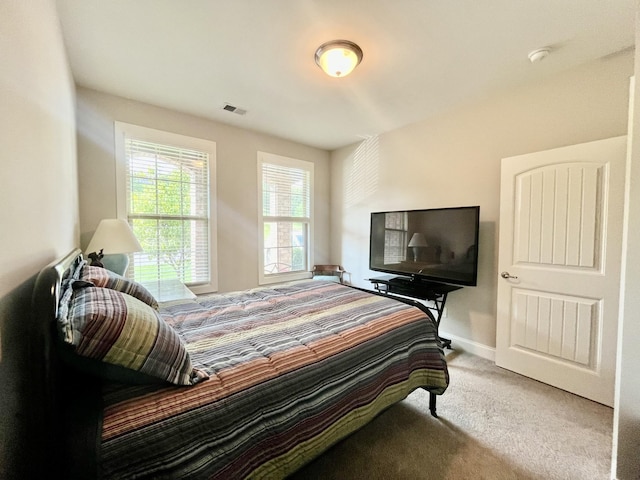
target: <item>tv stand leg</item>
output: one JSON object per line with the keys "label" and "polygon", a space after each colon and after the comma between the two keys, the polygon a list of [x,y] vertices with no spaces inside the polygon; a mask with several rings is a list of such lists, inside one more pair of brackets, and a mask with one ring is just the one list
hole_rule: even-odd
{"label": "tv stand leg", "polygon": [[433,392],[429,392],[430,397],[429,400],[429,409],[431,414],[434,418],[438,418],[438,416],[436,410],[436,396]]}
{"label": "tv stand leg", "polygon": [[[432,302],[434,303],[436,312],[437,312],[436,323],[438,331],[439,333],[439,328],[447,298],[448,293],[444,293],[441,299],[436,299]],[[451,345],[452,341],[449,339],[441,337],[438,332],[438,337],[441,342],[443,347],[450,350],[452,349]]]}

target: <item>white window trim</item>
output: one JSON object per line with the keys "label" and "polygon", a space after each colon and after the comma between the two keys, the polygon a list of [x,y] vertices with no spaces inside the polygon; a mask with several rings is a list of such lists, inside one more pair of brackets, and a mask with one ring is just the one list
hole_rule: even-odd
{"label": "white window trim", "polygon": [[[259,284],[263,285],[311,278],[311,268],[314,263],[313,261],[314,217],[314,164],[310,162],[268,153],[258,151],[257,160],[258,204],[258,253],[259,263],[258,268]],[[310,180],[309,191],[310,195],[309,212],[309,225],[307,253],[307,261],[308,271],[275,274],[269,275],[264,275],[264,221],[262,200],[263,196],[262,165],[264,163],[275,164],[288,167],[303,169],[309,171],[310,175]]]}
{"label": "white window trim", "polygon": [[206,284],[200,284],[188,287],[197,294],[216,292],[218,288],[217,232],[216,183],[216,143],[212,141],[173,133],[118,121],[114,122],[116,169],[116,204],[118,218],[127,219],[126,176],[125,138],[126,136],[140,140],[207,152],[209,156],[209,223],[210,227],[209,244],[210,268],[210,282]]}

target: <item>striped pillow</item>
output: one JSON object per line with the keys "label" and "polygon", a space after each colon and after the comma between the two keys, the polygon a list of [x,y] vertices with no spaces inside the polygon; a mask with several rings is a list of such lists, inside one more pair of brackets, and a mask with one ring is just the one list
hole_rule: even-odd
{"label": "striped pillow", "polygon": [[206,374],[193,368],[188,354],[178,334],[147,304],[131,296],[112,289],[91,286],[77,290],[73,293],[66,318],[61,318],[58,323],[63,341],[72,346],[77,361],[76,366],[112,380],[129,383],[147,383],[151,380],[168,382],[179,385],[192,385],[206,378]]}
{"label": "striped pillow", "polygon": [[79,278],[81,280],[93,283],[95,286],[113,289],[135,297],[157,310],[158,308],[158,302],[146,288],[137,282],[121,276],[105,268],[99,267],[95,267],[85,264],[82,268]]}

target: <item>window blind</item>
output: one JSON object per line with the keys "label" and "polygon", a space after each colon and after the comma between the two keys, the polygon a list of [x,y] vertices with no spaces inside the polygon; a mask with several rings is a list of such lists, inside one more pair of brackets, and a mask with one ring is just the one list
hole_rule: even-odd
{"label": "window blind", "polygon": [[209,244],[209,154],[205,152],[155,143],[131,138],[125,138],[127,209],[128,219],[144,251],[134,254],[130,274],[138,281],[147,281],[177,278],[189,286],[208,282],[210,277]]}
{"label": "window blind", "polygon": [[263,217],[270,217],[310,218],[310,174],[307,170],[266,163],[262,163],[263,189]]}

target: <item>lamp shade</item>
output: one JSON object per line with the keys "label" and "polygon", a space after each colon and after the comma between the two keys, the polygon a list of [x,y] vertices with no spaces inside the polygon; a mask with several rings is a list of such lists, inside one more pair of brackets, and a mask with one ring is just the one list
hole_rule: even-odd
{"label": "lamp shade", "polygon": [[355,43],[345,40],[335,40],[325,43],[318,48],[315,53],[315,62],[324,72],[333,77],[343,77],[352,72],[361,61],[363,57],[363,53],[360,47]]}
{"label": "lamp shade", "polygon": [[104,254],[109,255],[142,251],[142,248],[128,223],[123,219],[103,219],[99,224],[86,250],[88,252],[95,252],[102,249]]}
{"label": "lamp shade", "polygon": [[409,247],[427,247],[428,245],[427,241],[422,233],[414,233],[411,238],[408,244]]}

